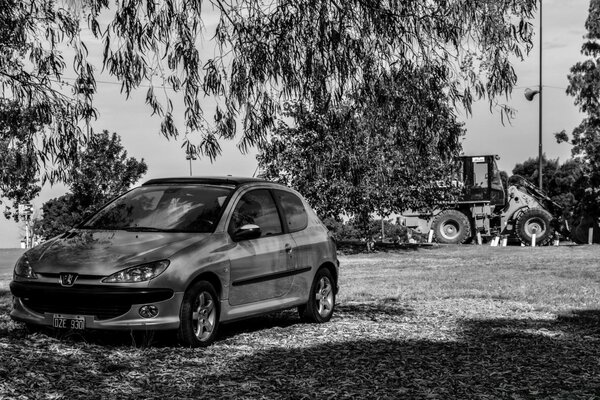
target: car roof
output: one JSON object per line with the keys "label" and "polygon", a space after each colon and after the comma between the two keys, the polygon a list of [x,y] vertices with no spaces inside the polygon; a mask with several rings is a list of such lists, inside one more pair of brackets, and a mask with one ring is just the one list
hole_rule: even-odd
{"label": "car roof", "polygon": [[209,176],[199,177],[176,177],[152,179],[142,184],[144,186],[163,184],[201,184],[224,185],[228,185],[239,186],[250,183],[274,183],[263,179],[246,177],[221,176],[223,177]]}

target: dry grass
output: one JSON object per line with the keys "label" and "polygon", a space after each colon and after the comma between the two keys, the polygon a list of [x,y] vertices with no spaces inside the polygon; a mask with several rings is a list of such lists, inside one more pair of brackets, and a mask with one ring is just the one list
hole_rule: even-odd
{"label": "dry grass", "polygon": [[547,248],[495,248],[471,246],[453,246],[407,252],[343,256],[338,310],[331,322],[323,325],[301,324],[293,310],[225,326],[220,339],[208,349],[185,349],[162,337],[148,347],[131,345],[145,338],[111,334],[61,335],[31,334],[8,318],[9,293],[0,291],[0,398],[298,398],[395,398],[484,399],[499,398],[522,399],[546,398],[583,399],[599,398],[600,388],[600,274],[597,263],[599,246]]}

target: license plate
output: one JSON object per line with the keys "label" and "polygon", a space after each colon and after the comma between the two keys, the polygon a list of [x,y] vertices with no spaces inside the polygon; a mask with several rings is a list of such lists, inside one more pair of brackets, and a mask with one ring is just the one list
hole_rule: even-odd
{"label": "license plate", "polygon": [[75,315],[71,315],[53,314],[53,325],[55,328],[68,329],[81,330],[85,329],[85,320],[84,316]]}

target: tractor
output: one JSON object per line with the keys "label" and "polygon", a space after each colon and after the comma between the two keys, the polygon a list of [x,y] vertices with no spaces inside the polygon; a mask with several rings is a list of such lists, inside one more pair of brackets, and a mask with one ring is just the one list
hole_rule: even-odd
{"label": "tractor", "polygon": [[455,201],[437,205],[432,211],[407,212],[402,214],[406,226],[422,233],[432,232],[435,242],[447,244],[459,244],[471,241],[475,237],[486,239],[497,237],[516,238],[526,245],[531,245],[535,236],[535,245],[547,245],[558,233],[567,234],[567,229],[562,220],[562,208],[534,185],[517,174],[509,179],[510,184],[505,190],[496,161],[499,157],[492,155],[482,156],[461,156],[456,160],[453,184],[459,188],[461,193]]}

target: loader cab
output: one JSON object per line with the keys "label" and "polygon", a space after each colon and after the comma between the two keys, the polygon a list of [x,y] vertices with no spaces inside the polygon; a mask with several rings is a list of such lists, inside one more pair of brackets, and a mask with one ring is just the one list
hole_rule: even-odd
{"label": "loader cab", "polygon": [[496,156],[492,155],[486,155],[484,156],[461,156],[458,160],[458,166],[462,165],[464,188],[464,193],[462,197],[462,201],[471,202],[490,202],[490,206],[504,206],[505,202],[505,194],[500,173],[496,161]]}

